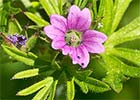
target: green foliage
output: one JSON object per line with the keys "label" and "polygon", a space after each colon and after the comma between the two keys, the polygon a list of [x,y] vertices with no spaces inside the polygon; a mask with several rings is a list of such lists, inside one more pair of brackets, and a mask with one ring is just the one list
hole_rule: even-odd
{"label": "green foliage", "polygon": [[114,32],[117,27],[119,23],[127,8],[131,2],[133,0],[126,0],[128,1],[124,0],[115,0],[113,10],[113,14],[112,18],[113,18],[111,30],[111,33]]}
{"label": "green foliage", "polygon": [[140,27],[140,17],[139,17],[135,19],[134,20],[124,27],[120,29],[111,35],[106,43],[106,45],[108,45],[109,47],[109,43],[111,47],[112,46],[118,45],[118,44],[132,40],[137,39],[139,39],[140,37],[140,31],[139,33]]}
{"label": "green foliage", "polygon": [[34,14],[30,12],[25,12],[25,15],[39,26],[41,27],[49,25],[49,23],[43,19]]}
{"label": "green foliage", "polygon": [[54,100],[54,99],[56,88],[58,81],[59,80],[55,80],[52,85],[51,87],[50,94],[48,100]]}
{"label": "green foliage", "polygon": [[111,27],[112,25],[111,26],[112,21],[112,17],[113,13],[112,15],[113,11],[112,13],[113,5],[113,0],[102,0],[99,2],[101,2],[99,10],[99,16],[101,17],[102,16],[103,18],[102,22],[103,24],[103,28],[101,28],[101,31],[107,34],[110,34]]}
{"label": "green foliage", "polygon": [[49,88],[53,82],[53,78],[51,77],[47,77],[47,78],[37,83],[36,83],[33,85],[29,87],[18,92],[17,95],[21,96],[25,96],[33,93],[37,91],[43,87],[44,87],[44,86]]}
{"label": "green foliage", "polygon": [[88,2],[88,0],[74,0],[74,3],[81,8],[84,8]]}
{"label": "green foliage", "polygon": [[10,21],[9,19],[8,28],[8,33],[13,34],[17,33],[20,34],[22,30],[22,29],[18,21],[14,18],[13,17]]}
{"label": "green foliage", "polygon": [[[100,3],[98,15],[99,17],[103,17],[103,20],[101,21],[103,24],[103,28],[100,29],[100,30],[108,35],[110,35],[114,32],[118,25],[122,17],[128,6],[132,0],[126,0],[128,1],[124,0],[115,0],[113,3],[113,0],[100,0]],[[94,7],[94,11],[95,13],[95,9]]]}
{"label": "green foliage", "polygon": [[[105,42],[106,51],[102,56],[104,61],[105,62],[100,64],[107,70],[107,74],[105,78],[103,80],[111,86],[113,90],[119,93],[122,90],[123,86],[123,85],[122,81],[127,79],[126,76],[135,77],[140,77],[140,68],[134,67],[134,64],[132,64],[132,62],[136,64],[139,66],[139,52],[138,50],[134,50],[125,48],[114,47],[117,45],[124,42],[132,40],[137,39],[140,37],[139,34],[140,27],[139,25],[140,21],[140,17],[138,17],[129,24],[126,26],[117,31],[110,36],[106,43]],[[123,59],[128,60],[126,61],[130,63],[126,63]]]}
{"label": "green foliage", "polygon": [[[3,32],[7,32],[7,30],[6,28],[9,27],[9,29],[8,33],[9,31],[13,32],[14,31],[15,33],[14,29],[19,30],[17,32],[21,31],[21,28],[17,20],[13,18],[15,17],[12,15],[15,15],[21,12],[21,9],[20,8],[16,8],[12,7],[10,2],[9,2],[7,3],[2,6],[0,6],[0,28],[1,26],[0,31]],[[11,19],[8,19],[9,15],[11,18]],[[12,18],[13,20],[13,22],[11,22],[11,20]],[[9,24],[9,26],[8,25],[8,21],[10,21]]]}
{"label": "green foliage", "polygon": [[74,82],[74,78],[73,78],[69,81],[68,79],[67,84],[67,99],[69,100],[73,100],[75,95],[75,89]]}
{"label": "green foliage", "polygon": [[[34,97],[32,100],[46,100],[46,98],[43,97],[46,95],[48,96],[48,92],[50,92],[48,91],[49,87],[46,86],[40,90]],[[44,99],[43,98],[44,98]]]}
{"label": "green foliage", "polygon": [[32,69],[19,72],[15,74],[12,78],[13,79],[20,79],[27,78],[31,77],[36,76],[38,75],[39,69],[37,67],[36,69]]}
{"label": "green foliage", "polygon": [[[32,53],[28,53],[28,54],[24,52],[19,50],[15,47],[9,47],[5,45],[2,45],[3,50],[9,55],[17,60],[22,62],[28,65],[33,66],[34,64],[34,62],[37,57],[37,56]],[[33,55],[32,56],[32,54],[33,54]]]}
{"label": "green foliage", "polygon": [[123,48],[114,48],[112,49],[111,49],[110,53],[112,53],[112,54],[120,57],[132,62],[138,65],[139,67],[140,65],[140,50],[136,50]]}
{"label": "green foliage", "polygon": [[34,47],[37,42],[38,37],[38,33],[36,33],[30,37],[26,43],[26,47],[27,51],[29,51],[34,48]]}
{"label": "green foliage", "polygon": [[[49,16],[52,14],[60,14],[60,12],[58,8],[58,5],[56,0],[53,1],[56,1],[52,3],[52,0],[40,0],[40,2],[46,12]],[[57,6],[54,6],[55,5]]]}
{"label": "green foliage", "polygon": [[75,78],[75,81],[78,86],[79,84],[79,86],[81,89],[83,93],[88,93],[88,88],[85,82],[81,81],[80,81]]}
{"label": "green foliage", "polygon": [[138,68],[131,66],[127,65],[120,60],[116,57],[111,55],[104,55],[103,57],[106,64],[107,65],[103,64],[105,65],[101,64],[105,67],[106,70],[107,68],[107,75],[103,80],[108,83],[109,83],[112,88],[117,92],[119,92],[123,89],[122,88],[123,83],[122,85],[123,80],[124,80],[128,79],[123,75],[134,77],[140,77],[140,68]]}
{"label": "green foliage", "polygon": [[99,93],[100,92],[104,92],[110,90],[109,86],[103,82],[93,78],[89,77],[88,77],[84,80],[80,81],[80,78],[78,81],[77,79],[75,80],[76,82],[81,88],[84,93],[87,93],[89,89],[90,91],[91,89],[91,91]]}

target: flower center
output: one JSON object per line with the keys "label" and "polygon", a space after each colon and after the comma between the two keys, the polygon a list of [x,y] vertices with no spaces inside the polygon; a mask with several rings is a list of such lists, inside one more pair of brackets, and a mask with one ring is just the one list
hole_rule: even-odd
{"label": "flower center", "polygon": [[82,41],[81,36],[82,33],[74,30],[71,30],[67,32],[65,36],[65,41],[67,44],[67,45],[75,47],[80,45],[81,43],[81,39]]}

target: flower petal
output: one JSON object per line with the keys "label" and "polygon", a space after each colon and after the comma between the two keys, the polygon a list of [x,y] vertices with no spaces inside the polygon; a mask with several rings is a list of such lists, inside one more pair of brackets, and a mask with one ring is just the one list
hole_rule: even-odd
{"label": "flower petal", "polygon": [[71,47],[67,45],[65,45],[62,49],[62,51],[63,55],[67,55],[71,53],[72,51]]}
{"label": "flower petal", "polygon": [[107,40],[107,36],[104,34],[95,30],[89,30],[87,31],[82,35],[83,41],[88,41],[86,40],[90,41],[94,40],[92,41],[97,41],[101,43],[105,42]]}
{"label": "flower petal", "polygon": [[[82,68],[86,68],[89,63],[89,54],[87,50],[84,46],[79,46],[81,47],[77,48],[77,56],[79,60],[79,64],[80,64]],[[80,60],[79,58],[80,56]]]}
{"label": "flower petal", "polygon": [[77,22],[76,29],[80,31],[84,31],[88,29],[89,29],[89,28],[91,24],[91,17],[90,12],[88,8],[85,8],[79,13],[79,17]]}
{"label": "flower petal", "polygon": [[53,14],[52,16],[51,14],[50,20],[52,25],[65,33],[67,29],[67,22],[65,17],[64,19],[64,17],[59,15]]}
{"label": "flower petal", "polygon": [[47,25],[44,29],[44,31],[49,38],[53,39],[58,36],[62,36],[63,38],[64,35],[65,34],[51,25],[48,26]]}
{"label": "flower petal", "polygon": [[103,53],[105,49],[104,50],[104,46],[100,43],[96,41],[84,41],[83,44],[85,46],[88,51],[88,52],[93,53]]}
{"label": "flower petal", "polygon": [[72,58],[73,62],[73,64],[79,64],[82,68],[86,68],[89,62],[89,54],[87,50],[84,46],[80,45],[82,46],[80,46],[76,48],[72,50],[74,50],[72,54],[69,56]]}
{"label": "flower petal", "polygon": [[70,55],[70,56],[72,59],[72,63],[74,64],[78,64],[76,53],[76,49],[77,48],[73,47],[71,48],[72,52]]}
{"label": "flower petal", "polygon": [[71,6],[71,7],[69,11],[68,18],[67,17],[68,21],[67,19],[68,23],[67,21],[68,25],[68,28],[71,29],[75,29],[76,27],[77,21],[79,17],[80,9],[80,8],[75,5]]}
{"label": "flower petal", "polygon": [[64,40],[64,37],[56,37],[52,42],[52,48],[53,48],[57,50],[57,49],[61,49],[65,46],[63,45],[67,45],[66,44]]}

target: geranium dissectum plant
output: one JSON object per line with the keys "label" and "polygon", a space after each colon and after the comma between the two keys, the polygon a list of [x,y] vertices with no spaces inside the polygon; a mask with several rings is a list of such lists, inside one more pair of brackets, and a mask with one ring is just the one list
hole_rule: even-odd
{"label": "geranium dissectum plant", "polygon": [[[138,89],[138,81],[130,80],[134,87],[133,86],[130,92],[130,88],[125,88],[126,92],[124,90],[121,95],[110,92],[103,94],[103,92],[110,91],[114,91],[119,94],[123,89],[123,83],[132,78],[140,78],[140,45],[138,45],[140,42],[140,17],[137,16],[136,11],[138,11],[131,6],[127,9],[129,5],[136,5],[139,0],[36,0],[19,0],[12,0],[8,1],[2,0],[0,4],[0,64],[1,88],[0,99],[7,99],[52,100],[72,100],[102,99],[106,98],[111,99],[115,97],[118,99],[126,98],[125,99],[133,98],[131,99],[137,99]],[[138,17],[132,20],[128,14]],[[119,97],[125,93],[128,94],[120,98]],[[134,10],[134,14],[130,14]],[[128,24],[123,22],[131,22]],[[13,92],[5,92],[11,90]],[[23,97],[16,97],[18,96],[25,96]],[[81,94],[85,92],[85,95]],[[125,16],[123,16],[125,12]],[[20,81],[13,81],[18,80]]]}
{"label": "geranium dissectum plant", "polygon": [[82,68],[86,68],[89,62],[90,56],[89,58],[89,53],[100,53],[104,52],[104,47],[102,44],[107,38],[107,36],[102,33],[95,30],[91,30],[89,29],[91,24],[91,17],[90,12],[88,8],[84,8],[83,10],[79,10],[81,9],[75,5],[74,5],[70,7],[69,13],[67,19],[62,16],[58,15],[55,14],[51,15],[50,19],[51,25],[45,27],[44,30],[47,36],[51,39],[52,39],[52,48],[53,48],[57,50],[62,50],[62,53],[65,55],[69,55],[72,59],[73,64],[79,64]]}

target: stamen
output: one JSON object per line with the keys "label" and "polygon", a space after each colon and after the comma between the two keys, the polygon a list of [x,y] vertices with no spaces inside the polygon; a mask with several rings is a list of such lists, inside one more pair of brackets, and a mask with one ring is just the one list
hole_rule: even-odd
{"label": "stamen", "polygon": [[81,35],[82,33],[72,30],[71,30],[67,32],[64,38],[65,38],[66,45],[67,43],[69,46],[73,46],[74,47],[79,46],[81,43]]}

